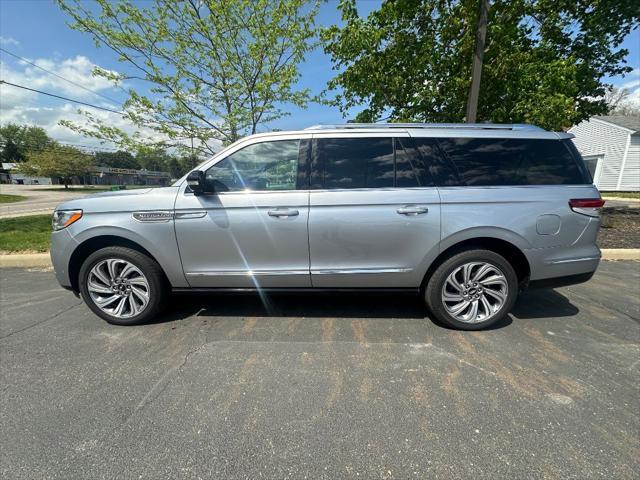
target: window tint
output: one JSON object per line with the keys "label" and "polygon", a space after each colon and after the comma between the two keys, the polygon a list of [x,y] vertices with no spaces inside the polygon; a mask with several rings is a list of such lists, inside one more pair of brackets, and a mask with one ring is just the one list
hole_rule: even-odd
{"label": "window tint", "polygon": [[250,145],[232,154],[206,171],[206,182],[217,191],[266,190],[295,190],[298,173],[298,162],[299,140],[283,140],[279,141],[266,142]]}
{"label": "window tint", "polygon": [[438,143],[454,166],[460,179],[460,184],[471,186],[582,184],[589,183],[585,178],[583,170],[579,166],[571,153],[561,141],[555,140],[450,138],[448,139],[438,139]]}
{"label": "window tint", "polygon": [[395,138],[396,167],[396,187],[403,188],[433,186],[433,182],[430,174],[428,170],[428,165],[413,144],[412,139],[406,138]]}
{"label": "window tint", "polygon": [[392,138],[322,138],[314,140],[313,159],[312,187],[331,189],[367,188],[394,187],[394,162]]}
{"label": "window tint", "polygon": [[418,137],[413,139],[416,147],[420,155],[422,167],[423,175],[429,175],[430,181],[440,186],[451,186],[460,185],[460,181],[452,165],[444,159],[435,138],[422,138]]}

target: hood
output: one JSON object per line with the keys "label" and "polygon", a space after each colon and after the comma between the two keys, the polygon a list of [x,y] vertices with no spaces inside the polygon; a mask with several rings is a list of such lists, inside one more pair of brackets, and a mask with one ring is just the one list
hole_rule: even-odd
{"label": "hood", "polygon": [[158,187],[141,189],[112,191],[93,194],[64,202],[60,204],[55,208],[58,210],[64,210],[81,209],[87,213],[116,212],[123,212],[140,210],[173,209],[175,197],[178,191],[178,187]]}

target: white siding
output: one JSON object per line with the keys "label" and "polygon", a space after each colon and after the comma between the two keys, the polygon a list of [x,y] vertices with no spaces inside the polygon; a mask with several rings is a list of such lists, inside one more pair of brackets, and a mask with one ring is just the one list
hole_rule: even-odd
{"label": "white siding", "polygon": [[584,155],[603,154],[602,169],[597,184],[599,190],[610,191],[617,190],[618,183],[621,172],[622,163],[629,134],[627,130],[595,119],[591,119],[568,130],[576,136],[573,140],[580,153]]}
{"label": "white siding", "polygon": [[625,191],[640,191],[640,134],[636,134],[631,136],[626,158],[624,164],[620,186],[620,190]]}

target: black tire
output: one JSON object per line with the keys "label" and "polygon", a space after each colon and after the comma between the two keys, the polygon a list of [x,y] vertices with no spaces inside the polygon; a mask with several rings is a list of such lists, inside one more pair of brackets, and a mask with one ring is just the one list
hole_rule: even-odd
{"label": "black tire", "polygon": [[[428,308],[436,320],[449,327],[461,330],[482,330],[502,321],[508,314],[512,308],[518,296],[518,283],[517,276],[512,265],[502,256],[492,251],[481,249],[471,249],[456,254],[443,261],[436,269],[428,280],[424,293],[425,300]],[[474,323],[468,323],[458,320],[449,313],[442,298],[443,287],[449,275],[462,265],[476,261],[488,263],[496,267],[503,273],[507,283],[507,297],[501,309],[487,320]]]}
{"label": "black tire", "polygon": [[[111,324],[120,325],[135,325],[149,321],[162,310],[168,289],[162,269],[152,258],[138,251],[125,247],[113,246],[100,249],[90,255],[83,263],[79,273],[79,288],[83,300],[94,313]],[[149,299],[147,305],[139,314],[123,318],[109,314],[98,307],[92,298],[88,289],[88,278],[92,268],[100,262],[107,259],[122,259],[132,264],[142,272],[147,280],[149,288]]]}

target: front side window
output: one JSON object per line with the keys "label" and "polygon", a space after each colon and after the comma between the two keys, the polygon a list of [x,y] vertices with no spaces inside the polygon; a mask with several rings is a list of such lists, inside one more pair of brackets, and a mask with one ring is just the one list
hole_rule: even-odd
{"label": "front side window", "polygon": [[209,188],[218,192],[233,191],[264,191],[295,190],[298,174],[298,158],[300,141],[296,139],[265,142],[250,145],[233,153],[207,170],[205,178]]}

